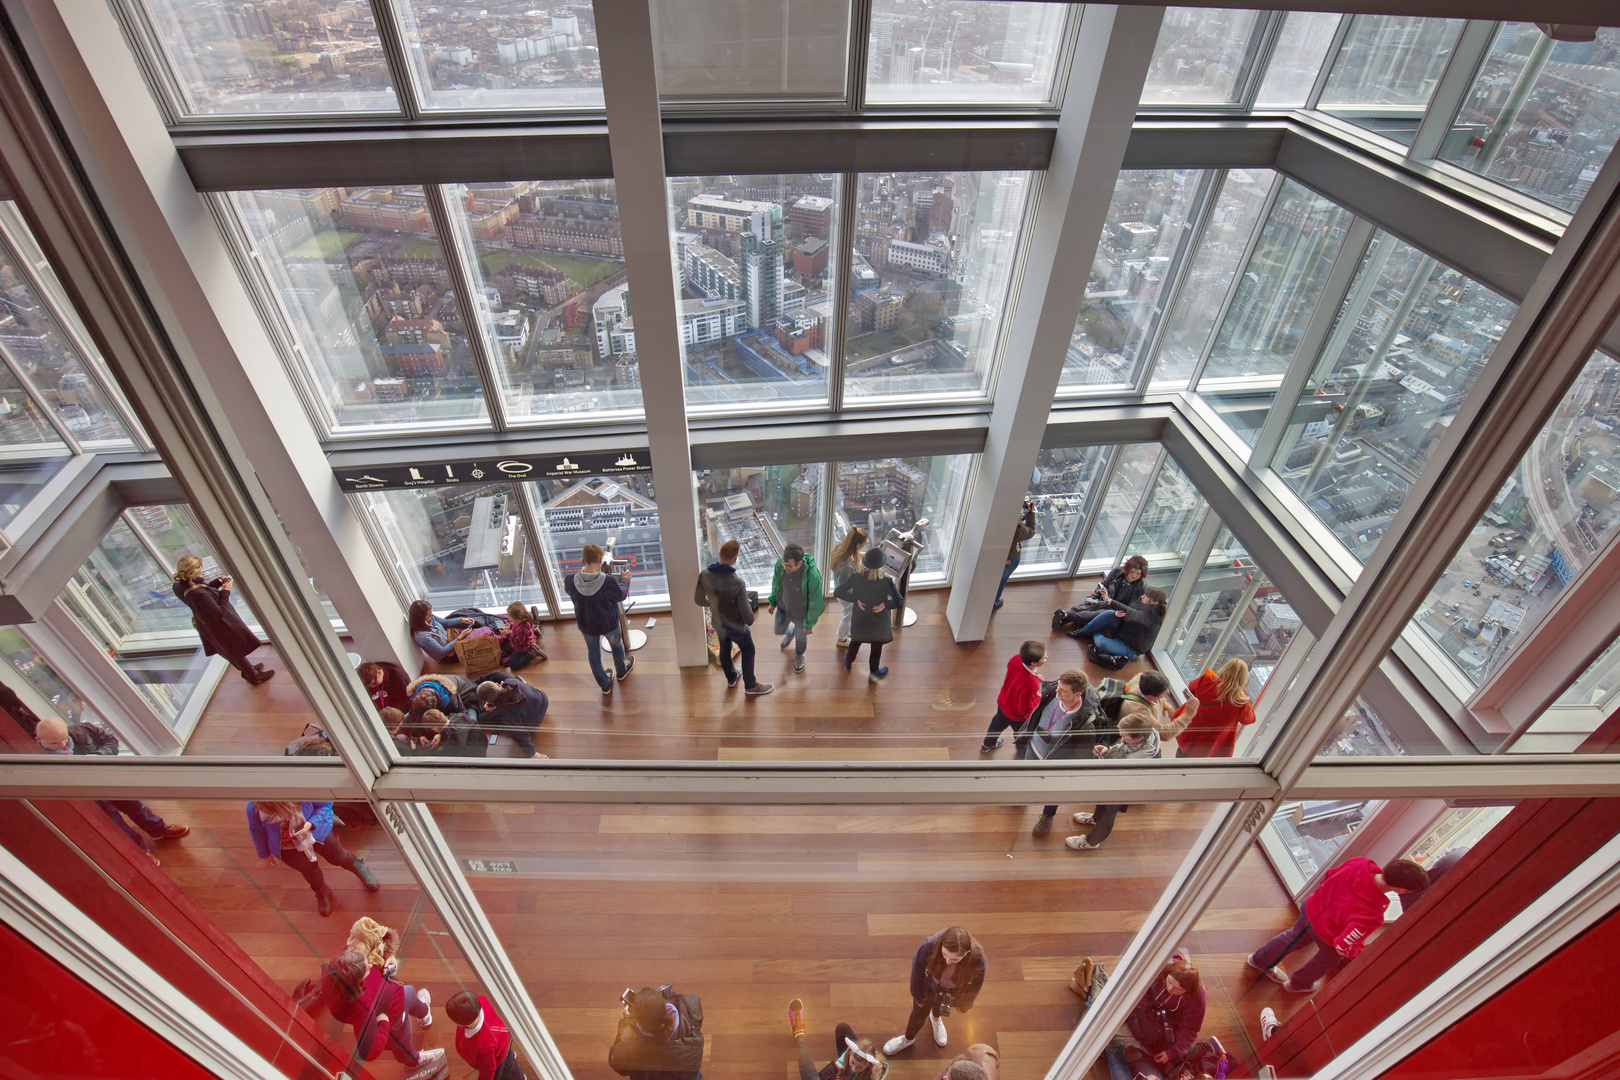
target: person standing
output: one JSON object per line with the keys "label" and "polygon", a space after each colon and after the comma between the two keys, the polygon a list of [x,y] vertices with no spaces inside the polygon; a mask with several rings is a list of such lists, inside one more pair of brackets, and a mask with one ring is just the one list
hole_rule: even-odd
{"label": "person standing", "polygon": [[627,991],[623,999],[625,1010],[608,1056],[609,1068],[631,1080],[700,1080],[704,1045],[702,1004],[697,994],[677,993],[668,984],[658,989],[648,987],[636,992]]}
{"label": "person standing", "polygon": [[976,1043],[969,1046],[966,1051],[949,1061],[935,1080],[1000,1080],[998,1051],[987,1043]]}
{"label": "person standing", "polygon": [[247,824],[258,856],[268,868],[282,861],[301,875],[315,894],[317,911],[324,918],[333,911],[333,895],[316,860],[317,854],[329,863],[354,873],[368,892],[376,893],[381,887],[362,860],[347,850],[333,831],[334,819],[331,803],[272,801],[261,800],[246,803]]}
{"label": "person standing", "polygon": [[803,1001],[795,997],[788,1005],[789,1022],[797,1052],[800,1080],[852,1080],[859,1077],[881,1080],[887,1073],[887,1064],[878,1053],[871,1039],[857,1037],[851,1025],[842,1021],[837,1024],[834,1035],[834,1057],[826,1066],[817,1071],[809,1046],[805,1029]]}
{"label": "person standing", "polygon": [[199,635],[206,655],[221,655],[239,671],[245,680],[256,686],[268,681],[275,674],[275,670],[265,670],[262,664],[250,663],[247,657],[260,646],[259,636],[249,629],[232,605],[232,579],[227,576],[206,584],[202,579],[203,559],[193,555],[180,557],[173,579],[173,592],[193,613],[193,624]]}
{"label": "person standing", "polygon": [[[835,590],[851,577],[860,572],[861,553],[868,539],[867,533],[858,526],[852,526],[846,535],[834,548],[830,556],[830,567],[834,578]],[[852,602],[840,600],[841,614],[837,633],[836,648],[846,649],[850,642],[851,625],[855,606]]]}
{"label": "person standing", "polygon": [[1003,569],[993,605],[993,610],[999,610],[1003,603],[1002,594],[1010,578],[1020,564],[1022,543],[1034,536],[1036,529],[1036,514],[1034,501],[1026,499],[1022,507],[1022,516],[1015,529],[1010,550]]}
{"label": "person standing", "polygon": [[719,641],[720,663],[729,688],[736,687],[739,676],[731,656],[733,644],[738,649],[741,659],[741,676],[747,696],[770,694],[775,685],[757,681],[754,670],[755,646],[750,629],[756,614],[745,585],[734,568],[741,548],[737,540],[727,540],[720,547],[717,561],[700,572],[694,597],[696,603],[709,609],[711,620]]}
{"label": "person standing", "polygon": [[[1100,699],[1083,671],[1072,669],[1061,674],[1055,682],[1042,685],[1042,696],[1030,718],[1015,735],[1019,760],[1056,760],[1071,759],[1090,754],[1096,738],[1095,729],[1101,710]],[[1057,809],[1056,803],[1044,807],[1032,831],[1033,838],[1040,839],[1049,834]]]}
{"label": "person standing", "polygon": [[[37,722],[33,737],[47,754],[64,756],[75,755],[118,756],[119,740],[100,725],[81,721],[71,725],[56,717],[45,717]],[[168,824],[139,799],[95,800],[96,805],[156,866],[161,864],[148,846],[148,840],[171,840],[186,836],[191,830],[184,824]]]}
{"label": "person standing", "polygon": [[[1291,993],[1312,993],[1317,983],[1363,951],[1372,932],[1383,925],[1389,902],[1387,893],[1405,894],[1428,887],[1428,873],[1413,860],[1396,859],[1382,868],[1370,858],[1351,858],[1328,872],[1319,886],[1306,898],[1296,922],[1246,958],[1246,965],[1259,971]],[[1309,942],[1316,944],[1317,953],[1291,976],[1278,965],[1284,956]]]}
{"label": "person standing", "polygon": [[1239,658],[1233,658],[1222,665],[1218,672],[1207,669],[1188,686],[1189,694],[1198,704],[1185,706],[1192,714],[1187,726],[1177,737],[1177,757],[1232,757],[1240,727],[1255,724],[1256,716],[1247,688],[1250,672],[1247,663]]}
{"label": "person standing", "polygon": [[888,1040],[883,1047],[884,1053],[891,1057],[911,1047],[925,1020],[931,1023],[934,1042],[942,1048],[947,1044],[947,1034],[943,1019],[953,1009],[965,1013],[970,1011],[982,987],[986,972],[986,961],[983,949],[964,928],[954,925],[924,940],[914,955],[910,979],[910,990],[913,1006],[904,1032]]}
{"label": "person standing", "polygon": [[845,650],[844,663],[846,671],[850,671],[862,643],[870,644],[869,679],[876,682],[887,676],[889,668],[880,664],[883,646],[893,640],[893,619],[886,612],[900,609],[904,604],[894,582],[884,571],[884,558],[881,550],[873,549],[866,552],[862,560],[863,572],[848,577],[835,593],[837,599],[850,601],[854,607],[850,643]]}
{"label": "person standing", "polygon": [[[1111,760],[1157,759],[1161,753],[1161,745],[1158,734],[1148,722],[1138,714],[1121,719],[1119,726],[1120,741],[1109,746],[1095,745],[1092,751],[1097,758]],[[1110,834],[1118,815],[1128,808],[1124,805],[1098,805],[1090,812],[1076,812],[1071,819],[1077,824],[1092,827],[1088,834],[1066,837],[1065,844],[1069,849],[1077,851],[1096,850]]]}
{"label": "person standing", "polygon": [[584,639],[591,672],[604,695],[612,694],[613,682],[604,667],[601,656],[601,639],[606,638],[610,646],[615,676],[620,681],[627,677],[634,665],[634,658],[627,659],[620,621],[620,605],[628,596],[629,564],[625,562],[617,574],[610,575],[602,571],[603,549],[592,542],[583,546],[582,569],[564,578],[565,588],[573,604],[576,623]]}
{"label": "person standing", "polygon": [[1020,647],[1018,654],[1009,659],[1003,684],[997,698],[997,711],[990,722],[980,746],[980,753],[990,753],[1004,744],[1000,733],[1007,728],[1021,726],[1034,711],[1041,697],[1041,682],[1037,670],[1044,661],[1046,653],[1043,643],[1028,639]]}
{"label": "person standing", "polygon": [[463,990],[452,995],[445,1003],[445,1013],[457,1027],[455,1042],[457,1053],[476,1073],[476,1080],[527,1080],[511,1044],[510,1031],[486,997]]}
{"label": "person standing", "polygon": [[377,1059],[386,1047],[395,1060],[409,1068],[404,1080],[427,1080],[446,1068],[446,1050],[439,1048],[416,1050],[417,1032],[431,1025],[431,999],[428,991],[402,985],[391,978],[392,967],[369,962],[368,955],[352,942],[325,965],[320,985],[321,1000],[335,1019],[353,1028],[359,1057],[366,1062]]}
{"label": "person standing", "polygon": [[796,645],[794,669],[795,674],[804,670],[808,636],[826,608],[822,578],[812,556],[806,554],[800,545],[791,543],[784,547],[781,557],[776,561],[768,607],[775,615],[775,632],[781,635],[782,650]]}

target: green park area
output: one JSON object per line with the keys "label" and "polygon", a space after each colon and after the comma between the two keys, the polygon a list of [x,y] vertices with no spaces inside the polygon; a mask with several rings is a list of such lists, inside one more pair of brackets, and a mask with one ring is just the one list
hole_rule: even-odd
{"label": "green park area", "polygon": [[546,267],[565,273],[581,288],[587,288],[623,269],[621,263],[611,261],[577,258],[547,253],[520,252],[508,249],[485,249],[479,254],[484,273],[491,276],[511,266]]}
{"label": "green park area", "polygon": [[347,246],[364,235],[360,232],[325,230],[315,233],[312,237],[286,253],[285,257],[290,259],[329,258],[342,254]]}
{"label": "green park area", "polygon": [[860,360],[892,352],[921,343],[931,337],[925,329],[915,327],[899,327],[892,330],[874,332],[851,338],[848,344],[850,354]]}

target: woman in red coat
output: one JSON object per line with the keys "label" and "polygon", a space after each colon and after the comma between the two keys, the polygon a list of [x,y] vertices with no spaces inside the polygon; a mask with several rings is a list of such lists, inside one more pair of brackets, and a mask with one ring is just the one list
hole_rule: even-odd
{"label": "woman in red coat", "polygon": [[1187,687],[1192,698],[1183,708],[1194,713],[1186,729],[1177,736],[1177,757],[1233,757],[1239,727],[1255,723],[1256,715],[1248,694],[1249,668],[1243,659],[1231,659],[1215,673],[1207,669]]}

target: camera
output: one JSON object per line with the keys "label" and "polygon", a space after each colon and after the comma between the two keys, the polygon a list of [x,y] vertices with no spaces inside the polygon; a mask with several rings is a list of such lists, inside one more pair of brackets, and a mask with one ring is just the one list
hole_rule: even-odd
{"label": "camera", "polygon": [[942,991],[936,996],[934,1014],[942,1019],[949,1016],[954,1005],[956,994],[952,992]]}

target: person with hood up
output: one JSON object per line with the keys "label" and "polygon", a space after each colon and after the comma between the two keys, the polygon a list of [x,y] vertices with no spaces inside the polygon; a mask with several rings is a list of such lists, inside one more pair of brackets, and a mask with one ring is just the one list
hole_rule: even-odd
{"label": "person with hood up", "polygon": [[617,574],[607,574],[602,569],[603,549],[594,543],[585,545],[582,551],[582,569],[564,578],[565,588],[573,604],[576,623],[584,640],[591,671],[604,696],[612,693],[613,683],[603,665],[601,654],[601,640],[606,637],[611,649],[615,676],[620,682],[627,677],[634,665],[634,658],[627,658],[620,622],[620,606],[629,594],[629,566],[626,562]]}
{"label": "person with hood up", "polygon": [[737,685],[739,675],[731,656],[732,646],[736,647],[741,657],[741,676],[747,696],[770,694],[775,685],[757,681],[754,669],[755,647],[750,628],[755,618],[754,604],[750,599],[744,582],[736,573],[735,565],[740,553],[740,544],[735,540],[727,540],[720,547],[718,561],[705,568],[699,575],[694,597],[696,604],[709,608],[711,623],[718,637],[720,664],[730,689]]}

